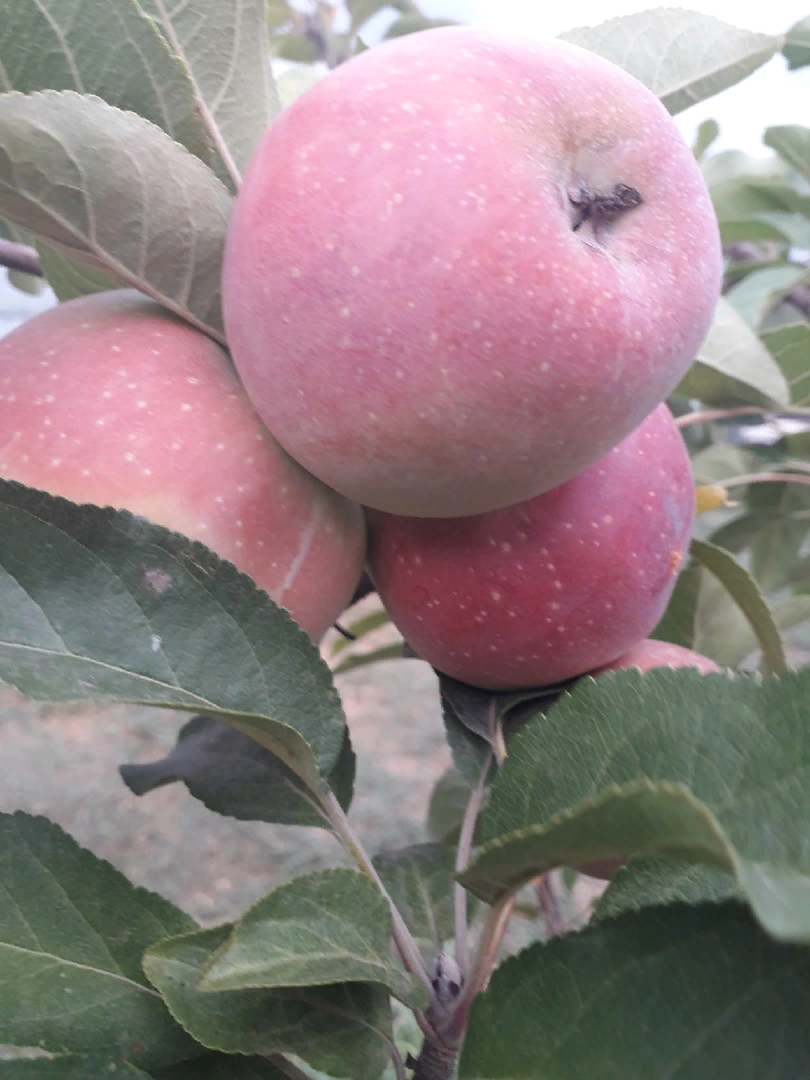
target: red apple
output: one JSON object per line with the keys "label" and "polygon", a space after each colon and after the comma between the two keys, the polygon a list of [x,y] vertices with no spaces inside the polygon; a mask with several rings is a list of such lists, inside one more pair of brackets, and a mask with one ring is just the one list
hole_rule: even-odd
{"label": "red apple", "polygon": [[626,436],[669,393],[692,362],[709,325],[720,287],[722,260],[717,223],[699,168],[664,107],[640,82],[599,56],[558,40],[544,44],[465,26],[431,30],[386,43],[343,64],[284,111],[257,148],[235,206],[224,259],[224,314],[234,361],[259,414],[293,457],[331,486],[364,504],[398,514],[445,517],[474,514],[523,501],[576,475]]}
{"label": "red apple", "polygon": [[691,536],[695,499],[690,463],[682,438],[665,404],[660,406],[627,438],[587,470],[557,488],[512,507],[460,519],[414,518],[375,512],[369,514],[370,571],[381,598],[392,619],[416,653],[439,670],[468,684],[495,690],[549,685],[595,669],[627,651],[656,625],[668,601]]}
{"label": "red apple", "polygon": [[659,667],[679,668],[692,667],[699,669],[703,674],[720,673],[725,670],[707,657],[690,649],[671,643],[649,639],[645,639],[636,644],[619,657],[592,674],[595,676],[609,670],[621,670],[629,668],[635,668],[643,672]]}
{"label": "red apple", "polygon": [[317,640],[349,601],[361,573],[365,544],[362,510],[306,473],[280,449],[256,416],[224,352],[216,343],[141,294],[129,290],[103,293],[64,303],[31,319],[0,341],[0,475],[78,502],[122,507],[202,542],[248,573]]}

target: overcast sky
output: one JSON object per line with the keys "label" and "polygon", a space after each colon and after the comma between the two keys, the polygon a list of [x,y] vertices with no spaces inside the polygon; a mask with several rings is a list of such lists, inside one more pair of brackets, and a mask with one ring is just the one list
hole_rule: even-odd
{"label": "overcast sky", "polygon": [[[753,153],[766,153],[760,142],[762,129],[777,124],[810,124],[810,68],[787,74],[784,59],[779,55],[747,80],[710,100],[694,107],[678,117],[679,127],[690,142],[698,123],[713,115],[722,126],[717,148],[739,147]],[[656,6],[654,0],[646,4],[637,0],[576,0],[562,4],[547,4],[539,0],[418,0],[423,10],[432,15],[462,20],[543,37],[553,36],[564,30],[583,25],[595,25],[609,18]],[[671,5],[699,10],[735,25],[772,34],[783,33],[810,12],[810,0],[769,0],[765,3],[743,5],[737,0],[675,0]]]}

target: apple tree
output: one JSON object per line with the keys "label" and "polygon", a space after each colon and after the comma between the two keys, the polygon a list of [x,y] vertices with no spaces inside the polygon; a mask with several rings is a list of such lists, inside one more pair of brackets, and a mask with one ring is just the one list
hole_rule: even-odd
{"label": "apple tree", "polygon": [[[12,1079],[447,1080],[796,1078],[810,1059],[810,719],[810,491],[810,128],[773,126],[763,136],[770,158],[711,152],[717,125],[705,123],[690,154],[671,136],[666,118],[741,81],[780,51],[791,69],[810,63],[810,20],[777,37],[752,33],[685,9],[657,9],[562,34],[565,45],[498,44],[434,26],[411,0],[391,4],[390,45],[366,40],[378,0],[290,5],[280,0],[0,0],[0,258],[22,288],[46,279],[61,303],[0,340],[0,680],[36,703],[146,704],[188,715],[166,759],[119,769],[134,798],[177,780],[208,808],[226,817],[328,829],[353,861],[290,878],[229,923],[203,928],[170,901],[131,882],[42,816],[0,813],[0,1075]],[[453,766],[432,792],[423,843],[397,851],[366,851],[351,821],[355,758],[339,692],[342,673],[384,659],[435,666]],[[452,161],[461,189],[434,181],[396,252],[374,207],[421,186],[413,102],[420,94],[446,128],[469,106],[470,86],[484,98]],[[519,414],[536,375],[550,373],[535,413],[569,457],[536,489],[498,487],[537,434]],[[501,271],[506,247],[543,231],[542,296],[520,307]],[[494,50],[542,57],[543,101],[513,80],[487,115]],[[517,137],[538,178],[564,166],[547,199],[521,203],[508,188],[519,168],[492,140],[495,130]],[[357,450],[397,505],[347,492],[329,469]],[[255,217],[245,210],[263,146],[275,147],[282,131],[289,159]],[[415,148],[380,170],[367,150],[351,178],[316,151],[326,134],[346,170],[359,145]],[[450,214],[445,199],[471,183],[470,155],[500,182]],[[604,80],[643,100],[642,117],[609,147],[620,106]],[[589,142],[576,143],[583,73],[593,72]],[[584,874],[607,883],[586,919],[573,904]],[[402,463],[426,427],[432,409],[431,446],[422,473]],[[596,311],[607,274],[633,285],[622,301]],[[673,154],[679,162],[670,200],[651,197]],[[646,355],[651,392],[633,403],[627,390]],[[442,430],[464,468],[445,483]],[[393,58],[431,58],[398,84]],[[475,423],[459,424],[460,399],[477,391]],[[557,312],[568,349],[553,372]],[[584,248],[599,274],[561,257]],[[318,428],[322,461],[300,460]],[[306,65],[273,75],[272,56]],[[252,244],[269,220],[278,243]],[[380,645],[377,630],[393,621],[398,636]],[[498,443],[500,461],[468,459]],[[422,83],[451,70],[441,94]],[[375,111],[373,87],[385,83],[386,107]]]}

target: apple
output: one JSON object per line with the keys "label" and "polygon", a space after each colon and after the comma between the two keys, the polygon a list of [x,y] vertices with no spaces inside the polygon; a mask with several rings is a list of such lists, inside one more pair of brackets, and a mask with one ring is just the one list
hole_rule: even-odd
{"label": "apple", "polygon": [[151,300],[129,289],[71,300],[30,319],[0,341],[0,475],[75,501],[124,508],[202,542],[246,572],[316,640],[349,602],[359,578],[365,554],[365,532],[362,509],[332,491],[300,468],[275,442],[256,415],[222,347]]}
{"label": "apple", "polygon": [[723,669],[708,657],[687,648],[668,642],[646,639],[636,644],[619,657],[592,674],[596,676],[608,670],[621,670],[634,667],[643,673],[657,667],[667,667],[675,669],[685,667],[695,667],[705,674],[722,673]]}
{"label": "apple", "polygon": [[593,465],[559,487],[511,507],[459,519],[420,518],[369,512],[369,568],[383,604],[413,651],[440,671],[470,685],[493,690],[546,686],[588,672],[622,655],[655,627],[665,609],[690,540],[695,510],[694,483],[685,445],[666,405],[659,405],[635,431]]}
{"label": "apple", "polygon": [[561,41],[540,43],[469,26],[419,32],[363,53],[337,68],[283,112],[258,145],[235,203],[223,264],[223,312],[234,362],[259,413],[289,454],[326,483],[363,504],[397,514],[446,517],[476,514],[525,500],[573,477],[619,442],[671,391],[695,358],[721,290],[722,254],[715,214],[695,159],[662,104],[635,78],[595,54]]}

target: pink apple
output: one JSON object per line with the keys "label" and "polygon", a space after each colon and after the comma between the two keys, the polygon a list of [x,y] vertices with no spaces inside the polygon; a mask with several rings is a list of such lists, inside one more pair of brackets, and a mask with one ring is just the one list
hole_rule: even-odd
{"label": "pink apple", "polygon": [[369,559],[372,578],[392,619],[416,653],[439,670],[469,684],[493,690],[549,685],[595,669],[625,652],[655,627],[667,603],[691,537],[695,503],[691,466],[681,436],[665,404],[660,406],[629,436],[587,470],[557,488],[512,507],[460,519],[415,518],[374,512],[369,515]]}
{"label": "pink apple", "polygon": [[225,252],[223,284],[225,321],[235,364],[260,415],[293,457],[335,489],[367,505],[399,514],[445,517],[474,514],[525,500],[574,476],[621,440],[673,389],[696,355],[719,295],[722,261],[717,223],[699,169],[663,105],[636,79],[597,55],[561,41],[540,43],[465,26],[425,31],[373,48],[338,68],[283,112],[256,149],[235,207]]}
{"label": "pink apple", "polygon": [[636,644],[619,657],[592,674],[595,676],[605,671],[635,668],[643,672],[659,667],[679,668],[686,667],[695,667],[705,674],[720,673],[724,670],[708,657],[687,648],[671,643],[649,639],[645,639]]}
{"label": "pink apple", "polygon": [[123,507],[200,541],[244,571],[294,616],[313,638],[318,639],[350,599],[361,572],[365,546],[362,510],[308,475],[280,449],[255,414],[223,350],[216,343],[141,294],[129,290],[98,294],[64,303],[28,321],[0,341],[0,475],[79,502]]}

